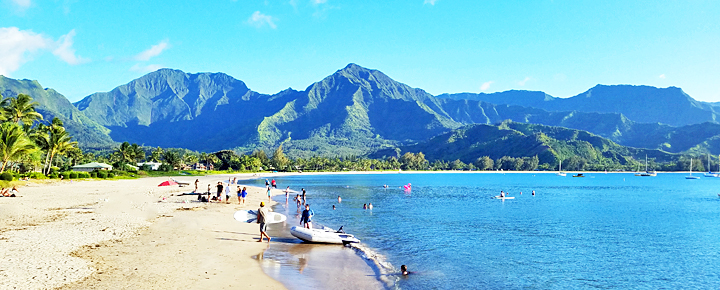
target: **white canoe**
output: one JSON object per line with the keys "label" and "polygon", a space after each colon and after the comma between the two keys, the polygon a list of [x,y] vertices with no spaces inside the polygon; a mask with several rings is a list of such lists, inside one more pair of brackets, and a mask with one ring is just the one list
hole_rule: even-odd
{"label": "white canoe", "polygon": [[502,200],[507,199],[513,199],[516,197],[509,197],[505,196],[507,197],[495,196],[491,198],[496,199],[504,199]]}
{"label": "white canoe", "polygon": [[[257,211],[253,210],[240,210],[235,213],[233,217],[236,221],[251,223],[256,222],[257,216]],[[280,223],[285,222],[287,218],[285,215],[273,212],[268,212],[266,223],[270,224],[275,223]]]}
{"label": "white canoe", "polygon": [[360,241],[352,235],[343,232],[341,226],[341,229],[337,231],[326,227],[309,229],[303,227],[297,226],[291,227],[290,233],[297,238],[306,242],[317,243],[339,244],[354,243],[359,243]]}

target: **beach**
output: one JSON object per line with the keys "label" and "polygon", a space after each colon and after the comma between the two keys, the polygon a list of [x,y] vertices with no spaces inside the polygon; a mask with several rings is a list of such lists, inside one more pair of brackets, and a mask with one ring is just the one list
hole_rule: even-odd
{"label": "beach", "polygon": [[[269,202],[263,188],[248,187],[248,197],[245,205],[239,205],[233,187],[230,204],[214,202],[208,203],[196,202],[197,195],[182,195],[193,191],[195,178],[200,180],[199,191],[205,192],[209,183],[213,186],[219,181],[229,177],[252,178],[253,173],[197,177],[176,177],[180,181],[192,183],[185,187],[172,186],[158,187],[167,177],[119,180],[64,181],[30,183],[20,188],[19,198],[0,198],[0,256],[4,257],[0,269],[0,289],[228,289],[232,288],[285,289],[283,285],[264,274],[259,262],[268,246],[267,242],[258,243],[258,224],[235,222],[230,216],[239,209],[258,209],[260,201]],[[280,190],[273,190],[273,194],[280,194]]]}

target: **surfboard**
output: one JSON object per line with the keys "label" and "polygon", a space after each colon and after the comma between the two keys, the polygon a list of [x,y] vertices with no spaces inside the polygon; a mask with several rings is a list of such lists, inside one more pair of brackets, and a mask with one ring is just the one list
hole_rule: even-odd
{"label": "surfboard", "polygon": [[[233,216],[235,220],[242,222],[252,223],[256,222],[257,216],[257,211],[253,210],[241,210],[236,212]],[[273,212],[268,212],[266,223],[280,223],[285,222],[287,218],[285,215]]]}
{"label": "surfboard", "polygon": [[491,198],[495,199],[513,199],[516,197],[507,197],[506,197],[495,196]]}

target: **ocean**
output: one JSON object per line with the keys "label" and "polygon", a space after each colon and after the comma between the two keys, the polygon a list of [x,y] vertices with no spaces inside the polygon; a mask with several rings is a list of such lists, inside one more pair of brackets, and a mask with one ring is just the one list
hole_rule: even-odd
{"label": "ocean", "polygon": [[[289,215],[288,225],[274,227],[270,234],[277,237],[262,257],[264,271],[291,289],[541,289],[716,288],[720,283],[720,205],[720,178],[683,179],[687,173],[661,173],[656,177],[637,177],[627,173],[589,173],[584,178],[562,177],[547,173],[397,173],[379,174],[296,175],[276,178],[279,190],[289,186],[294,190],[306,189],[308,202],[315,213],[314,222],[334,228],[342,227],[362,241],[358,249],[332,245],[307,245],[289,235],[289,228],[297,223],[296,208],[291,196],[287,206],[283,195],[274,198],[281,203],[274,209]],[[516,199],[510,200],[491,199],[503,190]],[[402,263],[413,273],[405,278],[397,274]],[[263,180],[250,181],[252,185],[265,186]],[[373,209],[363,209],[363,204],[373,204]],[[406,184],[412,184],[411,192],[403,189]]]}

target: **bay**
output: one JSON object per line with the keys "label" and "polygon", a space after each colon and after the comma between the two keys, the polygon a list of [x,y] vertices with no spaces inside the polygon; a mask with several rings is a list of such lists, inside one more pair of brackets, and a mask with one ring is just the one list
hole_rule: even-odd
{"label": "bay", "polygon": [[[684,174],[661,173],[656,177],[637,177],[626,173],[588,174],[584,178],[562,177],[546,173],[425,173],[409,174],[386,174],[299,175],[276,178],[280,188],[306,189],[309,203],[315,214],[315,222],[355,234],[372,251],[378,254],[379,263],[388,267],[375,273],[388,288],[417,289],[554,289],[565,288],[582,289],[603,288],[616,289],[639,288],[713,288],[720,284],[720,274],[715,270],[720,263],[720,203],[719,192],[720,178],[684,179]],[[405,278],[396,274],[401,264],[408,265],[413,274]],[[502,190],[509,193],[513,200],[491,199]],[[363,205],[373,203],[373,210],[363,209]],[[410,182],[412,191],[402,189]]]}

